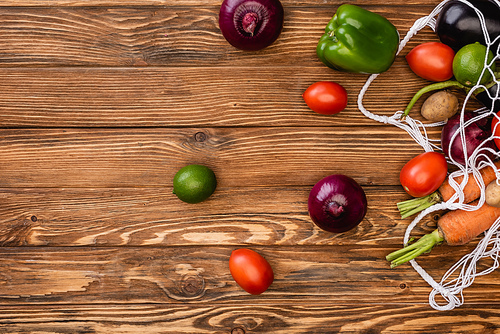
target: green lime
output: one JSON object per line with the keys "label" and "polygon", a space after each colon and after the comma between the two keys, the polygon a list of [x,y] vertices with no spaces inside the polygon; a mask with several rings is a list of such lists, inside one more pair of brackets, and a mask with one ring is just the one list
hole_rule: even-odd
{"label": "green lime", "polygon": [[[475,43],[466,45],[457,52],[453,60],[453,72],[457,81],[466,86],[475,86],[480,79],[480,84],[488,83],[492,78],[491,73],[487,68],[481,78],[480,77],[484,67],[487,51],[487,47],[477,42]],[[487,64],[491,62],[495,55],[489,49]],[[495,71],[496,65],[494,62],[490,67],[491,71]]]}
{"label": "green lime", "polygon": [[214,172],[209,168],[205,166],[196,164],[192,164],[184,167],[179,170],[174,177],[173,182],[173,193],[181,200],[188,203],[198,203],[203,201],[210,197],[215,190],[217,183]]}

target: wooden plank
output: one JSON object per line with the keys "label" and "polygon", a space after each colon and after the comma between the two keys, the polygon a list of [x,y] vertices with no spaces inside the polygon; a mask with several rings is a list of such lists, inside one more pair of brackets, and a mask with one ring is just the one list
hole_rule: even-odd
{"label": "wooden plank", "polygon": [[[319,230],[308,216],[307,199],[310,187],[292,187],[226,188],[218,189],[209,200],[195,205],[183,203],[172,194],[171,188],[67,189],[41,188],[33,189],[0,189],[0,246],[145,246],[226,245],[231,247],[235,245],[327,245],[390,245],[397,248],[401,245],[404,233],[411,219],[401,220],[395,204],[408,198],[401,187],[364,187],[368,200],[368,212],[365,219],[357,228],[343,234],[334,234]],[[420,236],[435,229],[435,218],[430,215],[415,228],[413,236]]]}
{"label": "wooden plank", "polygon": [[[357,98],[366,80],[366,75],[356,75],[334,71],[322,66],[313,67],[261,68],[241,67],[236,72],[233,68],[219,67],[202,69],[190,67],[184,68],[103,69],[99,68],[29,69],[12,69],[0,68],[0,127],[6,128],[19,127],[169,127],[264,126],[280,127],[289,126],[351,126],[355,128],[362,126],[380,126],[380,122],[367,117],[358,110]],[[370,86],[363,100],[363,106],[377,116],[388,117],[405,108],[413,95],[428,82],[415,76],[407,66],[396,66],[378,77]],[[312,83],[323,80],[333,80],[343,85],[348,93],[348,107],[341,113],[329,116],[316,114],[308,108],[302,97],[303,93]],[[421,104],[425,100],[426,94],[417,104],[411,114],[416,119],[423,120],[419,112]],[[467,107],[472,110],[481,106],[472,99]],[[462,104],[465,96],[464,92],[455,91]]]}
{"label": "wooden plank", "polygon": [[249,305],[233,305],[229,306],[207,305],[194,306],[190,305],[177,306],[141,305],[84,305],[17,307],[3,307],[0,311],[0,328],[4,334],[15,333],[72,334],[77,333],[107,333],[111,334],[134,333],[160,333],[165,334],[192,333],[231,334],[254,333],[268,333],[287,334],[293,332],[305,334],[322,332],[341,333],[406,333],[410,334],[433,333],[441,334],[464,333],[479,334],[498,330],[500,319],[498,305],[465,306],[453,311],[437,312],[424,305],[400,305],[396,304],[376,305],[365,304],[357,305],[322,305],[314,306],[272,305],[259,306]]}
{"label": "wooden plank", "polygon": [[[365,116],[359,111],[356,99],[368,76],[350,74],[333,71],[323,66],[305,68],[301,67],[284,68],[262,68],[257,71],[249,66],[235,69],[225,67],[200,69],[191,68],[101,69],[75,68],[55,69],[0,69],[0,75],[3,79],[0,83],[0,127],[126,127],[247,126],[340,126],[378,125],[382,124]],[[372,83],[363,101],[365,108],[379,116],[392,116],[396,111],[404,109],[411,98],[426,82],[411,73],[408,67],[395,67]],[[303,92],[313,83],[322,80],[334,80],[343,85],[348,92],[349,99],[347,109],[336,115],[328,116],[316,114],[308,108],[302,97]],[[421,119],[418,104],[412,113],[413,118]],[[392,90],[397,82],[399,90]],[[463,99],[464,94],[457,94]]]}
{"label": "wooden plank", "polygon": [[[339,4],[307,0],[283,0],[287,20],[278,42],[259,52],[236,51],[223,38],[217,24],[220,1],[95,0],[7,0],[0,3],[0,211],[0,333],[232,333],[448,333],[455,332],[480,333],[499,329],[499,272],[478,278],[464,293],[466,305],[452,312],[436,312],[428,306],[429,286],[408,264],[391,270],[384,256],[401,246],[403,234],[411,219],[400,220],[394,203],[407,198],[397,179],[403,163],[423,150],[403,131],[366,118],[357,110],[356,96],[368,76],[332,71],[318,61],[315,51],[317,40]],[[331,234],[315,228],[307,214],[306,199],[313,184],[331,172],[352,175],[367,190],[369,212],[359,227],[344,234]],[[365,100],[368,108],[385,117],[404,107],[413,93],[427,82],[411,74],[403,55],[418,43],[437,39],[432,31],[426,29],[414,37],[390,70],[376,80]],[[227,265],[232,249],[248,246],[265,256],[274,268],[276,280],[267,292],[257,297],[245,293],[232,279]],[[171,181],[177,169],[189,163],[202,163],[214,168],[220,185],[209,200],[194,206],[181,202],[172,194]],[[300,95],[311,83],[321,80],[337,80],[349,90],[349,107],[337,116],[319,116],[308,109]],[[404,2],[370,0],[353,2],[388,17],[404,36],[414,21],[429,12],[438,2]],[[435,280],[477,244],[477,240],[463,247],[439,246],[418,260]],[[416,237],[434,229],[436,222],[430,216],[413,231]],[[434,139],[440,135],[437,127],[429,132]],[[492,264],[487,261],[479,263],[478,271]]]}
{"label": "wooden plank", "polygon": [[[348,174],[363,185],[399,185],[399,172],[404,163],[423,151],[404,131],[396,131],[390,126],[354,130],[347,128],[276,128],[271,131],[267,128],[225,128],[137,129],[133,131],[126,129],[0,129],[0,169],[2,173],[0,188],[63,187],[147,187],[170,186],[174,175],[183,166],[193,163],[205,164],[214,170],[220,187],[277,186],[311,186],[324,176],[334,173]],[[439,136],[439,132],[430,132],[429,136]]]}
{"label": "wooden plank", "polygon": [[[300,68],[295,66],[284,73],[282,69],[261,69],[258,73],[252,68],[240,68],[238,73],[228,68],[217,68],[200,70],[196,68],[156,69],[0,69],[0,74],[4,79],[0,84],[1,127],[88,127],[119,126],[132,127],[169,126],[284,126],[381,125],[360,112],[356,101],[359,93],[367,78],[358,74],[355,81],[352,74],[325,71],[323,67]],[[373,82],[363,100],[364,107],[376,115],[389,117],[399,110],[403,110],[411,98],[426,82],[412,74],[408,67],[393,67],[386,75],[382,75]],[[347,108],[339,114],[331,116],[318,115],[308,108],[301,95],[311,83],[331,78],[342,84],[348,92],[349,100]],[[415,119],[423,120],[418,112],[424,96],[415,107],[411,114]],[[478,108],[479,104],[471,99],[469,103],[471,109]],[[455,91],[461,103],[466,93]],[[395,84],[399,85],[397,90],[392,90]],[[335,77],[327,77],[328,72]]]}
{"label": "wooden plank", "polygon": [[[82,0],[25,0],[19,1],[5,0],[0,3],[0,7],[64,7],[68,6],[75,7],[123,7],[125,6],[130,7],[159,6],[163,7],[168,6],[187,6],[194,8],[201,6],[221,6],[222,0],[143,0],[132,1],[130,0],[106,0],[102,1],[96,0],[90,0],[86,1]],[[349,3],[361,6],[398,6],[402,3],[394,0],[385,1],[377,0],[360,0],[358,1],[346,1]],[[310,6],[318,6],[318,1],[314,0],[279,0],[284,7],[297,6],[309,7]],[[437,5],[439,2],[421,1],[412,0],[404,3],[408,6],[419,6],[426,4]],[[339,5],[333,2],[330,7],[336,8]]]}
{"label": "wooden plank", "polygon": [[[240,288],[231,277],[227,263],[232,250],[239,247],[209,247],[201,245],[194,247],[126,247],[122,248],[106,247],[27,247],[1,248],[0,303],[11,305],[116,304],[157,304],[180,305],[190,304],[213,305],[280,305],[309,306],[313,305],[366,304],[376,305],[396,303],[403,305],[427,304],[431,287],[407,264],[391,270],[384,256],[392,249],[381,246],[309,246],[251,247],[267,259],[275,272],[275,280],[266,292],[258,296],[251,296]],[[440,246],[418,260],[430,276],[438,280],[470,247],[460,247]],[[468,304],[498,305],[497,297],[500,292],[499,272],[477,278],[475,284],[463,291]],[[487,263],[478,264],[478,270],[486,268]]]}
{"label": "wooden plank", "polygon": [[[123,67],[140,66],[195,66],[199,67],[214,66],[280,66],[308,66],[320,63],[315,51],[318,40],[324,32],[325,26],[335,13],[335,6],[301,7],[286,7],[284,28],[278,40],[270,46],[258,52],[241,51],[231,46],[223,37],[218,26],[218,7],[180,7],[163,5],[159,7],[125,7],[121,8],[107,7],[45,7],[41,8],[9,7],[1,8],[0,15],[0,67],[23,66],[88,66],[116,66]],[[387,17],[399,29],[402,38],[417,19],[430,13],[434,6],[418,6],[409,10],[406,4],[398,6],[363,6]],[[412,45],[423,41],[438,40],[430,28],[425,28],[412,41]]]}

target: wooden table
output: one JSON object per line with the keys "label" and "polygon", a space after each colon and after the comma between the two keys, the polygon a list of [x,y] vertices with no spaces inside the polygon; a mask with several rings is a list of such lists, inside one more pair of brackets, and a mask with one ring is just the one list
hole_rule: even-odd
{"label": "wooden table", "polygon": [[[480,277],[464,292],[465,304],[451,311],[436,311],[427,303],[431,288],[409,264],[391,270],[384,256],[401,246],[403,235],[412,218],[400,219],[395,203],[408,198],[399,183],[399,171],[405,162],[423,151],[403,130],[366,118],[357,108],[356,98],[368,75],[334,72],[319,61],[314,51],[319,37],[340,3],[315,0],[283,0],[286,24],[277,42],[259,52],[244,52],[231,47],[222,36],[218,26],[219,0],[87,0],[4,0],[0,5],[0,222],[0,333],[352,333],[492,333],[500,330],[500,273]],[[312,186],[323,177],[337,172],[351,176],[365,188],[369,204],[368,213],[357,229],[341,234],[324,233],[312,224],[307,211],[307,197]],[[437,40],[430,27],[419,32],[408,44],[389,71],[376,78],[363,101],[366,107],[376,114],[390,116],[405,106],[414,93],[428,82],[411,73],[403,56],[418,43]],[[259,251],[273,267],[276,279],[267,292],[258,296],[248,295],[233,281],[227,265],[232,250],[244,247]],[[195,205],[181,202],[172,193],[172,178],[177,170],[190,163],[206,164],[216,172],[219,187],[208,201]],[[308,109],[300,95],[310,84],[325,79],[341,83],[349,92],[349,106],[336,116],[321,116]],[[416,19],[428,14],[438,2],[430,0],[419,1],[371,0],[350,2],[386,16],[404,36]],[[440,246],[418,261],[436,280],[477,243],[462,247]],[[431,216],[416,227],[413,233],[417,237],[434,229],[435,223]],[[439,129],[432,128],[428,135],[439,136]]]}

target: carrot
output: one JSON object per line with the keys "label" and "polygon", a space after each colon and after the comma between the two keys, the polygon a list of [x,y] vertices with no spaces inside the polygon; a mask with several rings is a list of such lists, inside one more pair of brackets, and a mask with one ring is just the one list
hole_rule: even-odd
{"label": "carrot", "polygon": [[[466,184],[464,188],[464,203],[469,203],[478,198],[481,194],[481,189],[473,175],[470,173]],[[447,201],[455,194],[455,190],[451,187],[449,183],[449,179],[446,179],[443,183],[438,190],[440,194],[443,201]],[[487,185],[492,181],[496,179],[495,169],[490,166],[486,166],[479,171],[485,185]],[[463,179],[463,175],[456,178],[457,183],[461,183]],[[496,168],[500,168],[500,161],[498,161],[494,163]]]}
{"label": "carrot", "polygon": [[[408,217],[442,201],[447,201],[455,194],[455,190],[449,183],[449,179],[447,178],[436,192],[424,197],[409,200],[397,203],[397,206],[403,219]],[[481,188],[471,172],[466,183],[463,190],[464,194],[464,203],[469,203],[480,197],[481,193]],[[479,171],[484,184],[487,185],[491,182],[496,179],[495,169],[490,166],[486,166]],[[456,177],[456,182],[460,184],[463,180],[463,176]],[[495,167],[500,169],[500,160],[494,163]]]}
{"label": "carrot", "polygon": [[[444,238],[447,244],[453,246],[466,244],[491,227],[498,217],[500,217],[500,208],[493,207],[485,203],[478,209],[473,211],[459,210],[450,211],[441,217],[438,222],[438,228],[439,232]],[[477,205],[478,201],[474,201],[471,205]]]}
{"label": "carrot", "polygon": [[[447,212],[438,220],[437,229],[431,233],[424,236],[416,242],[405,247],[386,256],[386,259],[391,262],[392,268],[409,261],[424,253],[429,252],[434,246],[444,242],[452,246],[463,245],[469,242],[491,227],[500,216],[500,208],[492,207],[485,203],[481,207],[473,211],[468,211],[460,209]],[[475,200],[471,205],[477,205],[479,201]]]}

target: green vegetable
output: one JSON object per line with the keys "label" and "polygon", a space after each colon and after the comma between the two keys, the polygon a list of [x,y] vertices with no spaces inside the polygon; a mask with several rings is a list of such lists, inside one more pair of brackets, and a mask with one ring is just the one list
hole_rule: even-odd
{"label": "green vegetable", "polygon": [[173,193],[181,200],[187,203],[199,203],[209,198],[215,190],[217,185],[216,177],[213,171],[207,166],[195,164],[191,164],[180,169],[175,175],[173,181]]}
{"label": "green vegetable", "polygon": [[442,243],[445,239],[440,233],[438,228],[431,233],[425,235],[414,243],[410,243],[403,248],[397,251],[392,252],[386,256],[386,260],[391,262],[391,268],[398,266],[411,260],[422,254],[430,252],[434,246]]}
{"label": "green vegetable", "polygon": [[443,200],[440,194],[436,191],[427,196],[415,198],[401,202],[397,203],[398,210],[400,211],[401,217],[402,219],[406,218],[427,208],[433,205],[442,201]]}
{"label": "green vegetable", "polygon": [[429,85],[422,88],[416,93],[408,104],[403,113],[400,120],[403,120],[408,115],[415,104],[419,99],[423,95],[432,91],[444,89],[452,87],[459,88],[467,91],[469,88],[459,82],[455,80],[449,80],[442,82],[437,82]]}
{"label": "green vegetable", "polygon": [[395,59],[399,44],[399,34],[395,26],[384,17],[354,5],[344,4],[339,6],[336,13],[325,28],[325,34],[321,37],[317,46],[317,55],[324,64],[333,69],[350,72],[363,73],[380,73],[389,69]]}
{"label": "green vegetable", "polygon": [[[429,92],[452,87],[461,89],[468,93],[471,87],[477,84],[477,80],[481,79],[480,84],[485,84],[486,87],[491,87],[494,82],[487,83],[492,79],[492,75],[490,71],[492,71],[495,77],[498,78],[498,73],[494,72],[496,70],[496,63],[492,61],[494,56],[491,50],[486,53],[487,48],[479,43],[473,43],[465,46],[458,51],[453,60],[453,73],[456,79],[431,84],[420,89],[413,97],[405,109],[401,117],[401,121],[407,116],[415,104],[421,96]],[[492,63],[483,73],[484,65],[486,56],[488,56],[487,60],[487,64]],[[479,93],[485,90],[478,90]],[[480,79],[481,73],[483,75]]]}
{"label": "green vegetable", "polygon": [[[453,72],[456,80],[466,86],[470,86],[471,87],[475,85],[479,82],[479,84],[485,84],[492,80],[491,72],[487,70],[483,72],[485,61],[488,64],[492,62],[494,55],[492,51],[487,49],[487,47],[477,42],[475,43],[466,45],[457,52],[453,60]],[[496,68],[496,64],[493,62],[490,68],[494,72]]]}

